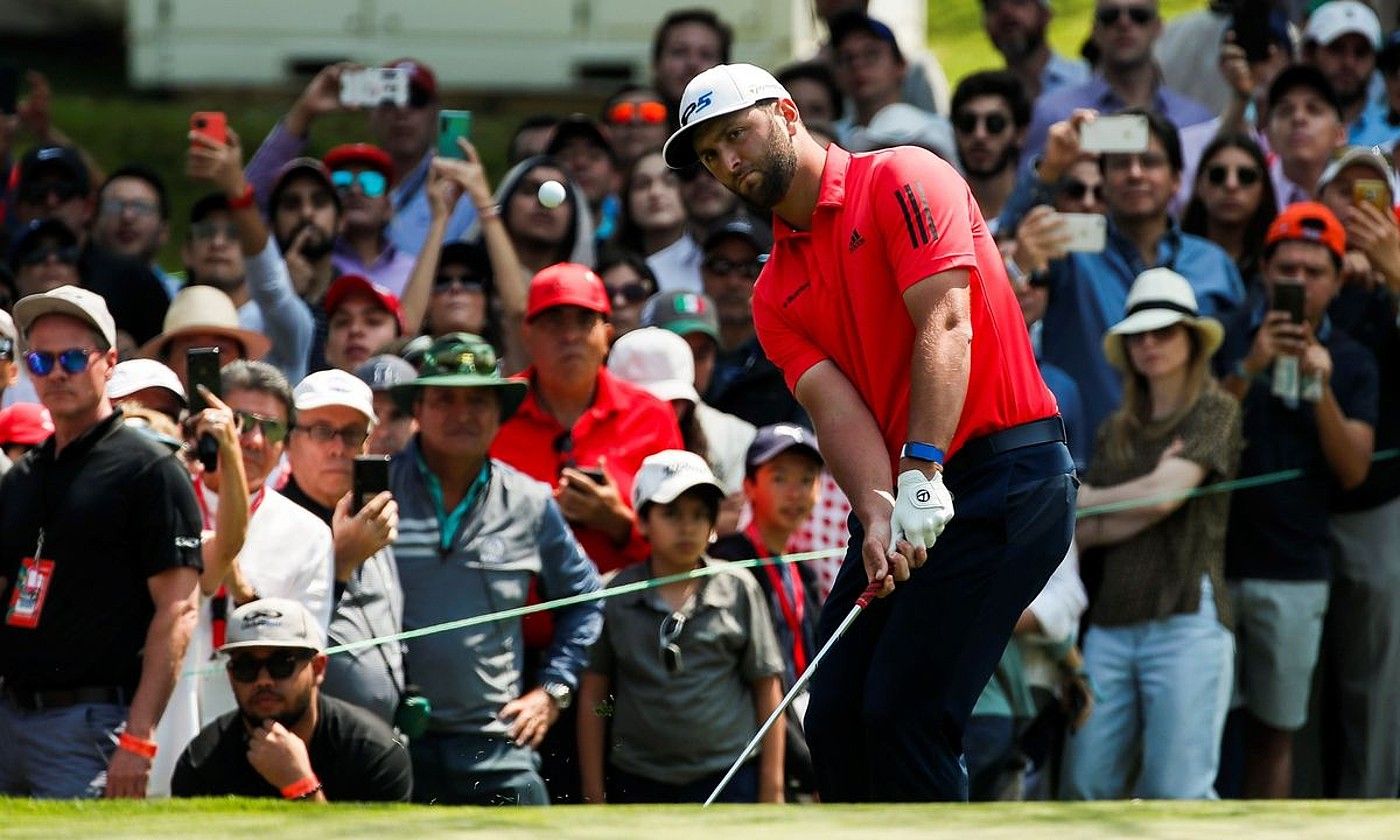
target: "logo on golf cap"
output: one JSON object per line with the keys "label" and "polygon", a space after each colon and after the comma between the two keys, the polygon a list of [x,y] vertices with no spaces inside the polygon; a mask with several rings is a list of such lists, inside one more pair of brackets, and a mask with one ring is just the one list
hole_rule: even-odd
{"label": "logo on golf cap", "polygon": [[713,90],[708,90],[696,97],[696,100],[690,103],[683,112],[681,120],[682,125],[688,124],[692,116],[707,109],[712,103]]}

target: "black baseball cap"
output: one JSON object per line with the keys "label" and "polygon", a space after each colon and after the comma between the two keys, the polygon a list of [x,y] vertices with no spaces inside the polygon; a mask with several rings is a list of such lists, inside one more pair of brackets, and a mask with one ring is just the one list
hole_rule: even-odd
{"label": "black baseball cap", "polygon": [[11,271],[17,271],[22,259],[47,240],[56,241],[59,249],[71,249],[74,265],[78,256],[78,240],[75,234],[62,222],[56,219],[33,220],[15,236],[9,249],[7,263]]}
{"label": "black baseball cap", "polygon": [[787,451],[798,448],[811,454],[819,464],[825,465],[815,437],[807,428],[795,424],[781,423],[759,428],[753,441],[746,452],[745,461],[746,472],[751,474],[761,466]]}
{"label": "black baseball cap", "polygon": [[849,36],[856,33],[866,33],[890,45],[897,60],[905,61],[895,35],[889,26],[877,20],[860,10],[851,10],[837,15],[829,22],[830,44],[834,51]]}
{"label": "black baseball cap", "polygon": [[545,153],[551,157],[557,158],[569,141],[576,138],[581,138],[605,152],[616,162],[616,153],[611,143],[600,127],[597,121],[585,114],[575,113],[559,121],[555,127]]}
{"label": "black baseball cap", "polygon": [[76,149],[68,146],[42,146],[30,150],[22,159],[19,166],[19,185],[21,190],[25,184],[47,172],[56,172],[67,182],[75,184],[85,196],[91,190],[90,172]]}
{"label": "black baseball cap", "polygon": [[1333,88],[1322,73],[1314,65],[1294,64],[1281,71],[1270,86],[1268,91],[1267,102],[1270,111],[1277,106],[1280,100],[1288,93],[1299,88],[1305,88],[1313,91],[1333,109],[1341,120],[1345,120],[1340,102]]}
{"label": "black baseball cap", "polygon": [[719,219],[709,228],[702,243],[702,250],[707,251],[723,238],[730,236],[737,236],[750,242],[758,251],[761,256],[766,256],[772,248],[773,241],[771,231],[767,224],[744,213],[739,213]]}

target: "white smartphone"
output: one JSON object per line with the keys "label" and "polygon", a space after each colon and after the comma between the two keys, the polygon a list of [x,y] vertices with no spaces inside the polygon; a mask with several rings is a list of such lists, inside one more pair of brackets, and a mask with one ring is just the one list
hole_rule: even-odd
{"label": "white smartphone", "polygon": [[1104,153],[1141,153],[1147,150],[1149,143],[1149,131],[1147,118],[1142,115],[1119,115],[1115,116],[1101,116],[1080,126],[1080,147],[1083,152]]}
{"label": "white smartphone", "polygon": [[1100,214],[1060,213],[1056,215],[1061,220],[1065,234],[1068,240],[1066,247],[1067,252],[1090,253],[1099,253],[1105,250],[1106,244],[1107,222],[1105,216]]}
{"label": "white smartphone", "polygon": [[409,72],[403,68],[367,68],[343,73],[340,78],[340,102],[347,107],[375,107],[386,104],[404,108],[409,102]]}

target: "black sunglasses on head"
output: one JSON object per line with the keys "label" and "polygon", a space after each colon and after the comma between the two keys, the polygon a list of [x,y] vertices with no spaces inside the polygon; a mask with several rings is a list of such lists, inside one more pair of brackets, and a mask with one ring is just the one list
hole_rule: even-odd
{"label": "black sunglasses on head", "polygon": [[264,659],[248,655],[231,654],[225,669],[234,680],[243,683],[254,683],[265,667],[272,680],[283,680],[292,676],[301,666],[312,658],[313,654],[306,652],[274,653]]}
{"label": "black sunglasses on head", "polygon": [[425,355],[421,368],[421,375],[438,375],[464,373],[489,376],[496,372],[498,362],[494,349],[484,343],[476,346],[460,345],[443,348]]}

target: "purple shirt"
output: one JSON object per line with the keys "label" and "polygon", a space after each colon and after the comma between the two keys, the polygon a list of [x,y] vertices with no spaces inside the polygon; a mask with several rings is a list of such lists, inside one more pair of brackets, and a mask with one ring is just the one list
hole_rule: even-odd
{"label": "purple shirt", "polygon": [[[1050,126],[1069,117],[1076,108],[1091,108],[1103,114],[1112,114],[1124,109],[1127,105],[1099,74],[1082,84],[1061,88],[1037,98],[1022,158],[1027,159],[1042,153]],[[1158,85],[1153,97],[1153,109],[1162,114],[1179,129],[1212,119],[1215,115],[1205,106],[1162,85]]]}
{"label": "purple shirt", "polygon": [[416,261],[413,255],[399,251],[392,243],[387,244],[386,249],[369,265],[363,264],[356,253],[350,248],[343,238],[337,238],[331,258],[333,267],[338,276],[345,274],[359,274],[384,287],[401,298]]}

